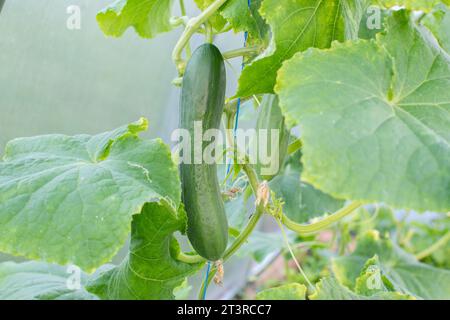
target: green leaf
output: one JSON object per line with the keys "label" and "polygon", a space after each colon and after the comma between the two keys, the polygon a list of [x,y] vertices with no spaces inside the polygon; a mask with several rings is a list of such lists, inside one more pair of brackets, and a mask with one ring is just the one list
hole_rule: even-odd
{"label": "green leaf", "polygon": [[386,234],[393,235],[397,231],[398,223],[394,215],[394,212],[389,207],[383,206],[377,206],[373,212],[369,212],[366,208],[362,207],[358,209],[349,221],[343,221],[348,224],[347,230],[349,233],[349,239],[353,235],[357,235],[355,236],[366,234],[368,231],[375,230],[379,231],[382,235]]}
{"label": "green leaf", "polygon": [[192,287],[187,280],[188,279],[185,279],[182,284],[174,289],[173,293],[175,297],[175,300],[185,300],[189,299],[190,294],[192,290]]}
{"label": "green leaf", "polygon": [[174,231],[184,233],[186,226],[186,215],[181,209],[178,215],[174,213],[172,208],[163,205],[153,204],[147,204],[140,215],[134,215],[132,226],[130,249],[128,257],[117,267],[99,275],[88,283],[87,290],[103,299],[114,300],[128,300],[173,299],[175,289],[182,285],[186,278],[199,270],[203,264],[188,264],[177,260],[176,258],[180,251],[179,245],[173,235]]}
{"label": "green leaf", "polygon": [[405,300],[410,299],[410,297],[399,293],[393,292],[384,292],[378,293],[374,295],[368,296],[360,295],[355,293],[346,287],[340,284],[335,278],[327,277],[319,281],[316,285],[316,291],[311,295],[309,297],[310,300]]}
{"label": "green leaf", "polygon": [[132,216],[141,212],[143,205],[148,202],[165,203],[175,211],[180,201],[180,185],[176,167],[172,162],[169,148],[159,140],[143,141],[136,136],[138,132],[147,129],[147,120],[140,121],[107,133],[92,136],[88,135],[67,136],[63,135],[51,135],[13,140],[7,145],[4,160],[0,164],[0,251],[33,259],[39,259],[60,264],[75,264],[89,272],[110,260],[124,243],[129,233]]}
{"label": "green leaf", "polygon": [[268,34],[269,28],[259,13],[259,9],[263,0],[252,0],[249,9],[248,0],[228,0],[220,10],[221,15],[229,22],[235,32],[248,32],[248,43],[251,44],[265,42]]}
{"label": "green leaf", "polygon": [[431,44],[427,36],[411,22],[406,11],[398,11],[388,21],[387,34],[378,41],[360,41],[337,44],[330,50],[310,50],[286,62],[280,71],[276,90],[280,97],[280,104],[288,121],[300,124],[304,146],[302,160],[304,167],[302,179],[319,189],[338,198],[383,202],[395,207],[415,209],[419,211],[431,210],[442,212],[450,211],[450,161],[450,112],[450,61],[447,55]]}
{"label": "green leaf", "polygon": [[262,232],[255,230],[249,237],[246,243],[241,247],[237,253],[238,256],[245,257],[252,256],[255,261],[261,262],[267,257],[271,254],[278,252],[285,247],[285,243],[283,237],[280,233],[272,233]]}
{"label": "green leaf", "polygon": [[373,231],[358,239],[356,250],[350,256],[344,256],[333,259],[332,264],[332,270],[339,281],[344,285],[352,288],[360,275],[360,271],[365,265],[367,261],[377,255],[379,259],[378,267],[395,289],[396,291],[424,299],[450,299],[450,288],[447,283],[450,283],[450,271],[437,268],[418,262],[416,258],[401,249],[388,239],[381,239],[378,232]]}
{"label": "green leaf", "polygon": [[344,40],[344,22],[341,15],[340,1],[336,0],[288,0],[284,1],[274,0],[264,0],[261,5],[260,12],[272,29],[272,39],[269,48],[259,57],[245,67],[239,80],[239,85],[237,96],[248,96],[261,93],[273,93],[277,72],[284,60],[290,59],[295,53],[313,47],[328,48],[333,40]]}
{"label": "green leaf", "polygon": [[135,31],[143,38],[153,38],[159,33],[166,32],[171,30],[171,26],[169,22],[173,0],[118,0],[97,14],[97,20],[101,29],[105,35],[119,37],[130,27],[134,27]]}
{"label": "green leaf", "polygon": [[[403,242],[402,245],[405,249],[407,251],[411,253],[417,254],[429,248],[442,239],[448,239],[448,235],[450,228],[450,219],[445,215],[441,217],[439,216],[425,223],[414,221],[409,224],[409,228],[407,229],[407,233],[412,235],[410,239]],[[450,269],[450,241],[448,241],[439,247],[427,257],[425,257],[422,261],[440,268]]]}
{"label": "green leaf", "polygon": [[[219,12],[215,12],[209,19],[209,21],[215,30],[219,31],[223,29],[227,22],[224,17],[221,16]],[[199,9],[204,10],[212,4],[215,0],[194,0]]]}
{"label": "green leaf", "polygon": [[372,0],[374,4],[377,4],[389,8],[396,6],[402,6],[407,9],[416,10],[429,11],[438,4],[443,3],[450,6],[450,0]]}
{"label": "green leaf", "polygon": [[264,290],[260,292],[256,295],[256,300],[306,300],[306,293],[307,289],[304,285],[296,283],[292,283],[277,287]]}
{"label": "green leaf", "polygon": [[227,215],[229,226],[238,230],[242,230],[245,226],[248,220],[247,206],[247,202],[246,197],[242,194],[241,194],[235,198],[229,201],[225,202],[225,208]]}
{"label": "green leaf", "polygon": [[390,16],[391,12],[392,11],[381,9],[378,7],[374,7],[372,6],[366,10],[360,23],[358,38],[363,39],[369,40],[370,39],[375,39],[377,34],[384,31],[384,27],[386,19]]}
{"label": "green leaf", "polygon": [[[377,254],[374,257],[368,260],[362,270],[360,276],[356,280],[355,289],[354,291],[358,294],[366,296],[378,295],[377,294],[390,292],[395,290],[393,285],[389,280],[383,273],[380,266],[379,260]],[[399,293],[393,293],[396,295]],[[413,299],[413,297],[410,298]]]}
{"label": "green leaf", "polygon": [[442,48],[450,55],[450,11],[448,7],[442,5],[422,19],[422,23],[427,27],[428,27],[437,39]]}
{"label": "green leaf", "polygon": [[345,40],[354,40],[358,39],[360,27],[363,20],[368,10],[367,10],[370,4],[370,0],[340,0],[339,3],[341,7],[342,15],[344,19],[345,27]]}
{"label": "green leaf", "polygon": [[40,262],[27,262],[23,263],[5,262],[0,265],[0,300],[94,300],[99,298],[86,291],[83,286],[87,279],[86,275],[82,273],[80,275],[81,285],[79,289],[69,289],[68,284],[71,274],[70,269],[60,266],[47,264]]}
{"label": "green leaf", "polygon": [[271,190],[280,198],[284,201],[283,211],[289,218],[298,223],[304,223],[328,213],[332,213],[343,207],[344,201],[332,197],[315,188],[311,185],[301,181],[301,170],[299,153],[292,156],[289,162],[281,173],[272,180],[269,184]]}

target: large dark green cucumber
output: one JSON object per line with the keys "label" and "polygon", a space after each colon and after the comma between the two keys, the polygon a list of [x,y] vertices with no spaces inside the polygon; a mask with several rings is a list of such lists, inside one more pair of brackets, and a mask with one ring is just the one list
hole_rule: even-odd
{"label": "large dark green cucumber", "polygon": [[2,10],[2,8],[4,4],[5,0],[0,0],[0,13]]}
{"label": "large dark green cucumber", "polygon": [[[219,129],[224,105],[226,82],[226,76],[223,58],[219,50],[213,44],[202,44],[193,54],[186,68],[182,84],[180,128],[189,130],[191,139],[191,154],[192,164],[180,163],[180,171],[183,201],[188,217],[188,227],[187,232],[190,242],[198,254],[211,261],[220,260],[226,248],[228,239],[228,225],[220,188],[218,181],[216,164],[194,163],[194,122],[202,121],[203,132],[209,129]],[[202,142],[202,150],[211,142]]]}

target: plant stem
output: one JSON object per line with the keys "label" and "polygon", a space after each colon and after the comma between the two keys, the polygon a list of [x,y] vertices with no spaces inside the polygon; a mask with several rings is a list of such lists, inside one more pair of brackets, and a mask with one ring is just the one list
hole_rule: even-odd
{"label": "plant stem", "polygon": [[186,10],[184,2],[184,0],[179,0],[179,4],[181,13],[182,16],[186,16]]}
{"label": "plant stem", "polygon": [[435,252],[442,247],[447,244],[447,243],[450,239],[450,232],[447,232],[445,235],[432,245],[426,249],[416,255],[416,257],[418,260],[422,260]]}
{"label": "plant stem", "polygon": [[232,50],[228,51],[223,53],[223,58],[226,60],[238,57],[256,54],[259,52],[260,48],[261,47],[255,46],[251,47],[245,47]]}
{"label": "plant stem", "polygon": [[290,254],[292,259],[296,265],[299,271],[304,278],[310,288],[311,291],[314,291],[314,287],[310,281],[308,277],[301,266],[294,253],[290,245],[289,240],[285,231],[282,223],[280,220],[276,219],[278,225],[282,233],[283,238],[286,245]]}
{"label": "plant stem", "polygon": [[298,138],[290,144],[289,145],[287,151],[289,155],[290,155],[301,149],[303,145],[302,140]]}
{"label": "plant stem", "polygon": [[[265,211],[265,205],[261,202],[256,208],[255,214],[253,214],[244,230],[238,236],[230,247],[225,251],[223,259],[225,261],[235,253],[242,245],[255,228],[259,220]],[[253,168],[248,164],[244,164],[243,169],[247,176],[250,184],[255,195],[256,195],[260,183],[259,182],[256,173]]]}
{"label": "plant stem", "polygon": [[329,216],[315,223],[310,224],[306,225],[299,224],[289,219],[286,215],[282,214],[281,220],[286,226],[288,228],[297,233],[302,234],[308,234],[317,232],[327,228],[328,227],[339,220],[348,215],[358,208],[364,204],[359,201],[354,201],[347,206],[341,209]]}
{"label": "plant stem", "polygon": [[205,22],[205,25],[204,23],[206,34],[205,32],[206,42],[209,43],[213,43],[214,34],[213,32],[213,28],[211,24],[207,22]]}
{"label": "plant stem", "polygon": [[244,230],[242,231],[232,244],[225,252],[223,259],[225,261],[229,259],[245,242],[249,236],[253,231],[264,212],[264,205],[262,204],[257,207],[257,208],[254,214],[253,214]]}
{"label": "plant stem", "polygon": [[205,262],[207,261],[202,257],[198,255],[190,255],[186,254],[181,251],[180,251],[177,256],[176,259],[182,262],[184,262],[189,264],[193,264]]}
{"label": "plant stem", "polygon": [[228,0],[216,0],[199,15],[189,20],[185,29],[183,33],[175,46],[172,54],[172,58],[180,75],[184,73],[186,63],[182,57],[182,52],[188,43],[192,36],[196,31],[203,24]]}

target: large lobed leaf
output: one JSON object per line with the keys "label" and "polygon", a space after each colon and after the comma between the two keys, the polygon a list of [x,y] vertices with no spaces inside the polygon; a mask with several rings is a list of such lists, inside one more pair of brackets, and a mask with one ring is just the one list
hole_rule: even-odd
{"label": "large lobed leaf", "polygon": [[310,221],[314,218],[320,217],[326,214],[335,212],[343,206],[345,201],[331,197],[331,196],[313,187],[311,184],[301,181],[302,166],[300,165],[301,153],[298,152],[289,158],[281,173],[269,182],[270,189],[275,192],[276,196],[284,201],[283,211],[289,218],[298,223],[305,223]]}
{"label": "large lobed leaf", "polygon": [[257,294],[256,297],[257,300],[306,300],[306,293],[307,289],[304,285],[296,283],[292,283],[290,284],[286,284],[281,286],[268,289],[262,291]]}
{"label": "large lobed leaf", "polygon": [[401,6],[407,9],[416,10],[429,11],[433,9],[433,7],[441,3],[445,3],[446,5],[450,5],[450,0],[372,0],[372,3],[375,4],[380,5],[384,7],[389,8],[396,6]]}
{"label": "large lobed leaf", "polygon": [[153,204],[147,204],[139,215],[134,216],[132,227],[130,250],[128,257],[118,267],[107,271],[92,279],[86,289],[103,299],[122,300],[174,299],[173,291],[185,281],[186,277],[198,271],[203,264],[188,264],[175,259],[180,251],[178,243],[172,233],[179,232],[184,233],[186,226],[186,218],[183,210],[177,216],[173,214],[172,208],[163,205]]}
{"label": "large lobed leaf", "polygon": [[425,26],[428,27],[437,39],[442,48],[450,55],[450,9],[447,7],[442,5],[437,7],[434,11],[427,15],[422,21]]}
{"label": "large lobed leaf", "polygon": [[0,265],[0,300],[94,300],[99,298],[86,291],[83,286],[87,279],[85,274],[80,274],[81,285],[79,289],[72,289],[68,288],[68,282],[70,274],[67,268],[60,266],[39,262],[27,262],[23,263],[5,262]]}
{"label": "large lobed leaf", "polygon": [[[219,31],[224,28],[227,23],[227,21],[235,32],[248,32],[248,43],[259,43],[265,39],[268,31],[268,27],[260,15],[258,11],[263,0],[229,0],[208,20],[214,28]],[[202,10],[204,10],[214,2],[214,0],[194,0],[198,7]]]}
{"label": "large lobed leaf", "polygon": [[265,42],[269,29],[264,20],[259,13],[259,9],[263,0],[228,0],[220,10],[220,14],[228,21],[235,32],[248,32],[248,43],[251,44]]}
{"label": "large lobed leaf", "polygon": [[270,26],[272,33],[271,45],[263,55],[244,68],[239,80],[238,96],[249,96],[260,93],[272,93],[275,82],[277,70],[281,67],[283,61],[292,57],[297,52],[312,47],[327,48],[333,40],[344,40],[344,25],[342,20],[338,1],[312,0],[289,0],[285,1],[271,0],[264,0],[261,5],[260,12]]}
{"label": "large lobed leaf", "polygon": [[303,179],[325,192],[337,197],[387,203],[395,207],[411,208],[420,211],[430,210],[447,212],[450,208],[450,145],[450,61],[447,55],[429,39],[427,34],[410,20],[407,11],[401,10],[388,19],[387,34],[376,41],[360,41],[337,44],[330,50],[310,50],[286,62],[280,71],[276,90],[280,96],[281,106],[288,120],[300,124],[304,144],[302,161],[304,165]]}
{"label": "large lobed leaf", "polygon": [[377,265],[383,274],[389,281],[396,291],[424,299],[450,299],[450,271],[436,268],[426,264],[418,262],[414,256],[406,252],[394,244],[391,240],[381,238],[377,232],[373,231],[361,237],[358,241],[356,250],[351,255],[335,258],[332,262],[332,269],[338,280],[344,285],[352,287],[356,284],[361,269],[367,264],[367,260],[377,256]]}
{"label": "large lobed leaf", "polygon": [[139,214],[146,202],[166,203],[175,213],[180,201],[180,185],[176,167],[172,162],[169,148],[159,140],[149,141],[139,140],[137,133],[147,128],[147,120],[140,121],[107,133],[92,136],[88,135],[69,136],[53,135],[16,139],[7,145],[4,159],[0,164],[0,251],[33,259],[40,259],[64,265],[72,263],[87,271],[92,271],[113,257],[125,241],[129,233],[133,214]]}
{"label": "large lobed leaf", "polygon": [[372,295],[364,295],[356,293],[352,291],[346,287],[342,285],[334,278],[328,277],[320,280],[316,285],[316,291],[309,298],[312,300],[408,300],[412,297],[395,292],[379,292]]}
{"label": "large lobed leaf", "polygon": [[171,30],[171,26],[169,22],[171,15],[171,9],[173,0],[118,0],[97,14],[97,19],[98,23],[103,33],[109,36],[120,37],[129,27],[133,27],[140,36],[144,38],[153,38],[159,33],[166,32]]}
{"label": "large lobed leaf", "polygon": [[118,266],[104,265],[95,274],[89,275],[79,272],[80,279],[79,288],[72,288],[67,284],[75,284],[76,278],[71,279],[75,269],[41,262],[28,262],[19,264],[10,262],[0,264],[0,299],[19,300],[93,300],[100,299],[111,300],[120,299],[124,300],[173,299],[177,288],[185,283],[186,277],[199,270],[202,264],[189,264],[178,261],[176,258],[180,251],[179,246],[173,235],[174,231],[184,233],[186,226],[186,218],[183,211],[175,215],[172,208],[164,205],[150,203],[145,206],[142,213],[133,217],[130,251],[128,257]]}

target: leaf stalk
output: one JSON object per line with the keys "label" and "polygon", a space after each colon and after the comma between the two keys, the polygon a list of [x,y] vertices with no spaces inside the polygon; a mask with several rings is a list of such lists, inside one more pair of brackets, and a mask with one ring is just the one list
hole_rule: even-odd
{"label": "leaf stalk", "polygon": [[183,50],[189,42],[192,36],[195,34],[196,30],[200,28],[227,0],[216,0],[199,15],[189,20],[183,33],[175,46],[172,54],[172,58],[175,64],[177,69],[180,76],[184,73],[186,62],[182,57]]}
{"label": "leaf stalk", "polygon": [[283,213],[281,217],[281,220],[286,227],[295,232],[299,234],[309,234],[318,232],[327,228],[336,222],[347,216],[363,205],[362,201],[354,201],[345,207],[315,223],[309,224],[299,224],[295,222],[290,219]]}

